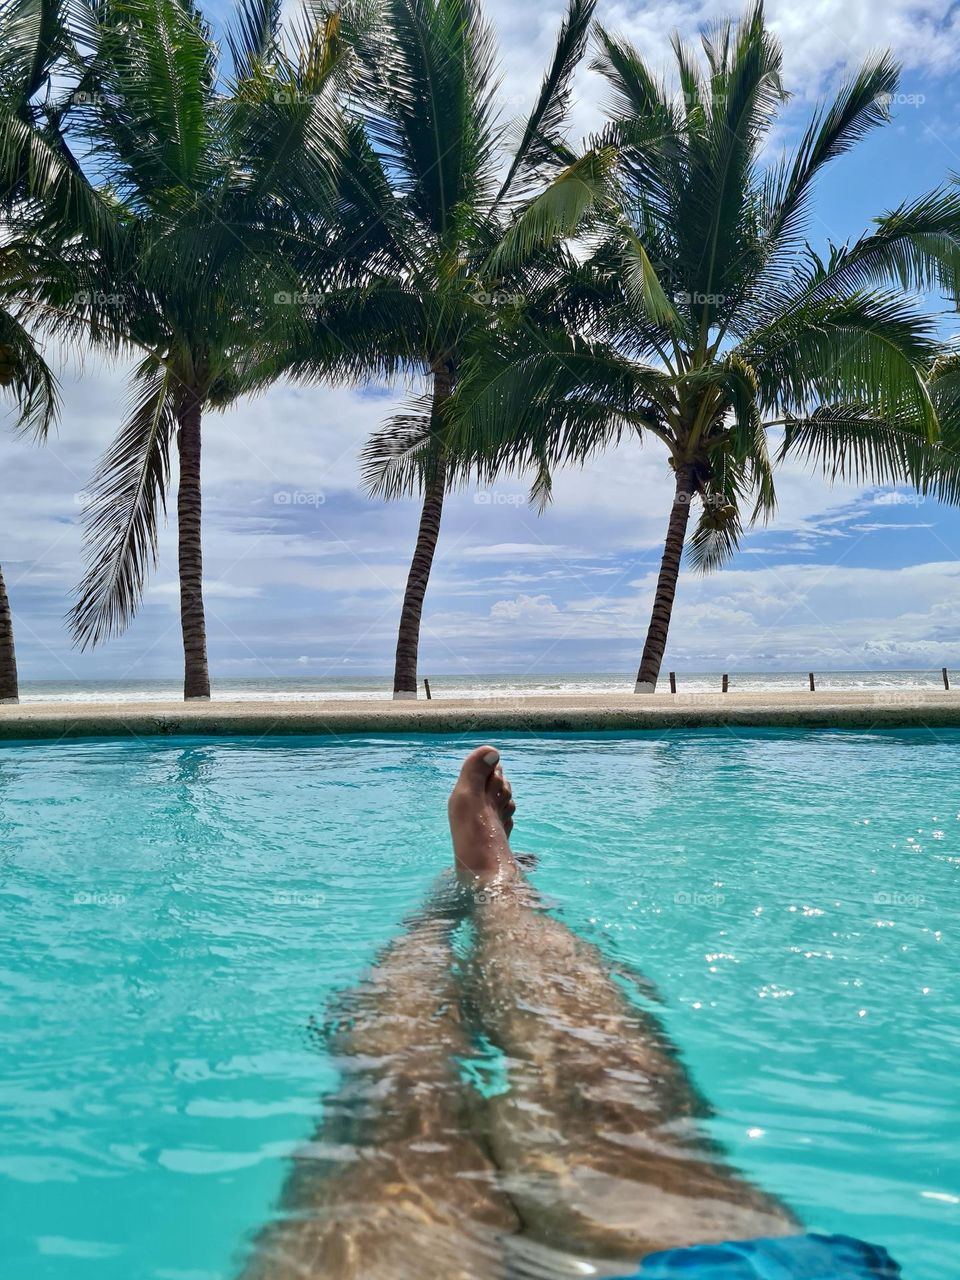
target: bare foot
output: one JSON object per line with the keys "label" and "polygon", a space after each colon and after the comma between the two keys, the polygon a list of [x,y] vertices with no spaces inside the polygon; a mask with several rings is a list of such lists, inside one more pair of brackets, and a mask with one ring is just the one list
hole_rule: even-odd
{"label": "bare foot", "polygon": [[512,790],[502,771],[499,752],[493,747],[483,746],[470,753],[465,760],[448,802],[448,814],[453,842],[455,865],[460,876],[472,883],[488,884],[517,877],[517,865],[508,843],[516,807],[512,797]]}

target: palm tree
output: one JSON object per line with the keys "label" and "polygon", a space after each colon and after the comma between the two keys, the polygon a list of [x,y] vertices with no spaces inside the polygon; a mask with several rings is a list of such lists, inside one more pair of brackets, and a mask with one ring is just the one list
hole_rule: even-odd
{"label": "palm tree", "polygon": [[463,377],[458,417],[489,441],[490,456],[504,462],[580,463],[625,435],[656,438],[667,450],[673,503],[635,692],[656,690],[693,505],[700,508],[687,556],[701,572],[719,567],[735,552],[747,523],[769,519],[775,508],[770,432],[783,432],[780,456],[798,449],[836,475],[854,473],[880,483],[908,482],[949,497],[957,497],[956,454],[937,438],[941,424],[926,378],[941,351],[933,319],[892,286],[953,289],[960,256],[960,198],[938,190],[879,219],[875,230],[821,258],[805,242],[816,180],[824,168],[888,118],[887,106],[898,85],[898,69],[887,55],[870,60],[811,121],[793,155],[764,170],[758,158],[784,99],[779,42],[764,28],[762,4],[754,6],[735,29],[728,21],[703,39],[705,65],[675,36],[678,94],[659,83],[636,49],[600,28],[595,64],[611,90],[606,140],[619,146],[620,210],[593,248],[591,287],[576,290],[577,321],[534,351],[503,330]]}
{"label": "palm tree", "polygon": [[492,34],[473,0],[386,0],[381,22],[352,37],[360,65],[356,112],[350,122],[337,238],[341,279],[328,284],[307,349],[288,353],[287,372],[309,380],[387,378],[406,373],[426,379],[429,389],[376,434],[365,453],[367,490],[385,498],[416,492],[422,496],[421,518],[401,609],[394,674],[394,698],[416,699],[421,614],[448,490],[473,474],[466,449],[457,456],[449,446],[448,404],[477,333],[496,328],[519,304],[520,296],[542,291],[565,270],[563,242],[604,201],[612,150],[602,149],[577,158],[565,147],[564,128],[573,74],[585,46],[595,0],[572,0],[537,98],[512,147],[509,128],[496,113],[495,49]]}
{"label": "palm tree", "polygon": [[[42,440],[56,418],[59,406],[59,395],[56,381],[33,337],[6,303],[6,297],[16,294],[18,279],[24,270],[24,259],[29,258],[31,246],[9,241],[0,249],[0,350],[0,392],[13,401],[15,409],[15,430]],[[6,585],[0,568],[0,703],[15,703],[19,701],[19,688],[11,610]]]}
{"label": "palm tree", "polygon": [[89,183],[110,197],[111,233],[88,246],[96,286],[69,299],[71,316],[95,326],[114,347],[138,354],[126,420],[98,466],[85,519],[89,562],[69,621],[82,648],[123,630],[137,610],[156,548],[174,444],[179,458],[177,525],[185,699],[210,697],[202,571],[201,446],[205,411],[224,407],[252,385],[262,385],[264,352],[285,343],[301,323],[297,309],[284,304],[284,247],[298,242],[334,199],[342,57],[333,20],[311,28],[291,59],[278,41],[278,5],[271,0],[249,0],[228,39],[233,62],[229,83],[217,63],[217,48],[191,0],[125,0],[106,4],[86,35],[94,51],[81,59],[67,135],[76,139]]}
{"label": "palm tree", "polygon": [[[39,280],[74,290],[83,276],[74,272],[69,254],[45,236],[53,223],[94,227],[98,222],[97,202],[86,195],[57,139],[58,114],[51,104],[51,78],[71,40],[59,0],[8,0],[0,5],[0,394],[12,402],[14,430],[42,442],[59,413],[59,390],[28,318],[28,298]],[[15,703],[20,699],[11,610],[5,582],[0,571],[0,703]]]}
{"label": "palm tree", "polygon": [[0,704],[14,704],[19,702],[19,688],[11,610],[1,566],[0,569]]}

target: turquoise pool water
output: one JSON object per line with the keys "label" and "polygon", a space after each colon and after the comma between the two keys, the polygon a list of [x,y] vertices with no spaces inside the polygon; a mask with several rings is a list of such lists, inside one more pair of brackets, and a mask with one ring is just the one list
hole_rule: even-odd
{"label": "turquoise pool water", "polygon": [[[292,1150],[311,1134],[337,1073],[309,1028],[333,992],[350,986],[420,900],[449,856],[443,801],[469,739],[126,741],[0,746],[0,831],[4,927],[0,947],[0,1255],[4,1280],[230,1280],[254,1231],[269,1218]],[[533,878],[571,927],[658,986],[662,1019],[716,1113],[711,1126],[741,1170],[788,1202],[810,1228],[856,1234],[887,1246],[912,1280],[960,1276],[960,984],[957,980],[960,855],[959,733],[721,732],[498,738],[520,804],[514,846],[540,855]]]}

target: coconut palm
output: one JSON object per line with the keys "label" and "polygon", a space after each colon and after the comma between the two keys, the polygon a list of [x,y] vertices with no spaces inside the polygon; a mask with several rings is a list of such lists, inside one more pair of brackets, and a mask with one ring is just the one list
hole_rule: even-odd
{"label": "coconut palm", "polygon": [[907,482],[953,498],[959,493],[954,452],[938,439],[941,424],[926,378],[940,353],[936,323],[897,287],[953,288],[960,254],[960,199],[941,190],[887,214],[861,239],[818,256],[805,243],[815,185],[824,168],[888,118],[887,106],[898,85],[898,69],[887,55],[870,60],[813,118],[792,155],[764,169],[759,158],[784,99],[780,45],[766,29],[759,3],[735,28],[728,22],[703,39],[705,63],[675,37],[677,93],[658,81],[636,48],[600,29],[595,67],[608,81],[610,121],[606,136],[620,147],[620,212],[594,246],[591,287],[576,289],[576,320],[534,350],[503,329],[461,380],[459,418],[488,440],[492,458],[516,464],[539,457],[550,466],[587,460],[594,452],[627,436],[659,440],[667,452],[673,503],[635,691],[653,692],[660,672],[692,508],[699,507],[687,557],[701,572],[719,567],[735,552],[747,524],[770,518],[775,508],[771,439],[822,464],[829,475],[854,474],[881,483]]}
{"label": "coconut palm", "polygon": [[[12,402],[15,430],[42,440],[56,418],[59,406],[59,395],[56,380],[33,336],[6,304],[7,296],[16,297],[19,276],[30,269],[31,245],[8,241],[0,250],[0,392],[0,396]],[[16,703],[19,699],[18,678],[11,611],[5,581],[0,567],[0,703]]]}
{"label": "coconut palm", "polygon": [[[42,442],[59,411],[58,385],[25,313],[27,301],[38,280],[76,288],[78,280],[71,267],[70,258],[49,234],[53,225],[97,225],[97,200],[88,198],[57,141],[58,107],[51,98],[51,79],[71,41],[62,5],[44,0],[8,0],[0,5],[0,395],[9,402],[14,430]],[[18,702],[18,678],[10,604],[5,584],[0,571],[0,702]]]}
{"label": "coconut palm", "polygon": [[563,240],[604,202],[611,149],[574,157],[565,144],[564,133],[572,76],[585,47],[594,0],[572,0],[550,64],[528,118],[516,126],[501,121],[496,106],[496,54],[492,33],[473,0],[386,0],[379,18],[354,40],[361,69],[343,174],[338,243],[342,279],[324,293],[307,350],[289,352],[287,371],[305,379],[387,378],[402,374],[424,379],[428,388],[372,438],[364,460],[368,491],[387,498],[414,492],[422,497],[421,517],[401,610],[395,662],[394,698],[415,698],[421,617],[447,490],[472,475],[465,449],[457,457],[448,445],[447,407],[477,332],[498,327],[530,292],[541,292],[564,271]]}
{"label": "coconut palm", "polygon": [[19,703],[19,686],[11,610],[3,574],[0,566],[0,704]]}
{"label": "coconut palm", "polygon": [[96,644],[126,627],[139,605],[156,548],[174,446],[179,458],[177,525],[185,699],[209,698],[201,539],[201,450],[205,412],[227,405],[263,375],[247,380],[249,369],[263,367],[263,353],[298,328],[300,312],[284,303],[284,252],[331,206],[338,153],[338,101],[343,60],[333,21],[310,26],[289,55],[278,38],[278,5],[269,0],[253,0],[241,9],[228,41],[233,68],[221,70],[210,32],[190,0],[125,0],[99,9],[69,125],[91,182],[111,196],[112,234],[92,246],[96,288],[73,297],[72,315],[102,322],[124,349],[138,354],[126,420],[98,466],[85,519],[89,562],[69,619],[79,645]]}

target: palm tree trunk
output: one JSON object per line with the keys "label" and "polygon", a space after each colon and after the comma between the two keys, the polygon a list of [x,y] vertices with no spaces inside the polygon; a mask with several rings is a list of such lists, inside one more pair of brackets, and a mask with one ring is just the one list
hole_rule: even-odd
{"label": "palm tree trunk", "polygon": [[[446,485],[446,460],[439,449],[425,484],[422,511],[413,558],[407,581],[401,613],[395,660],[394,699],[417,699],[418,650],[423,603],[438,540]],[[432,418],[436,429],[441,408],[453,389],[453,376],[446,368],[434,370],[432,410]]]}
{"label": "palm tree trunk", "polygon": [[654,600],[652,612],[634,693],[654,693],[666,645],[694,489],[692,467],[679,465],[676,469],[676,488]]}
{"label": "palm tree trunk", "polygon": [[198,396],[189,394],[178,411],[178,440],[180,467],[178,498],[178,536],[181,622],[184,656],[184,700],[210,698],[202,584],[201,505],[201,432],[202,407]]}
{"label": "palm tree trunk", "polygon": [[0,703],[19,703],[18,679],[11,612],[2,572],[0,569]]}

